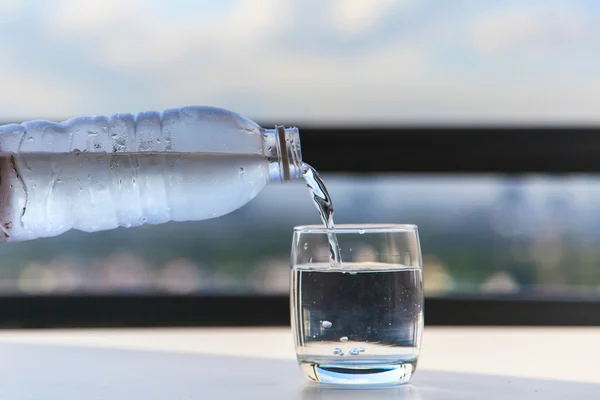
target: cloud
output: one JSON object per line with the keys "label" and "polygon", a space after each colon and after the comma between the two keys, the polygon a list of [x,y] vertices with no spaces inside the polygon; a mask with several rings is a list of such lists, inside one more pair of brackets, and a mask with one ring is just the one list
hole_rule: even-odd
{"label": "cloud", "polygon": [[337,30],[346,35],[351,36],[357,35],[365,32],[377,25],[386,14],[392,10],[400,8],[408,8],[418,3],[418,0],[374,0],[370,1],[356,0],[333,0],[328,3],[330,7],[331,23]]}
{"label": "cloud", "polygon": [[299,54],[289,53],[278,54],[275,50],[263,53],[260,60],[249,58],[252,62],[230,58],[215,59],[213,63],[206,63],[201,56],[190,58],[185,65],[178,66],[176,74],[161,75],[157,84],[162,90],[162,100],[171,104],[179,102],[211,102],[221,106],[235,107],[239,111],[257,118],[271,120],[277,117],[322,120],[347,118],[355,110],[370,112],[369,102],[404,98],[408,96],[402,89],[407,83],[423,79],[426,63],[423,52],[415,46],[404,43],[397,44],[365,53],[351,54],[344,57],[307,52]]}
{"label": "cloud", "polygon": [[0,0],[0,10],[4,13],[13,11],[18,9],[21,4],[22,3],[18,0]]}
{"label": "cloud", "polygon": [[10,20],[22,7],[21,1],[17,0],[0,0],[0,22]]}
{"label": "cloud", "polygon": [[[595,30],[580,3],[553,3],[554,9],[534,0],[516,5],[497,4],[494,8],[481,9],[461,2],[463,8],[416,0],[330,3],[275,0],[170,3],[154,0],[89,1],[57,0],[45,9],[27,9],[23,21],[34,18],[36,23],[21,36],[8,36],[9,29],[0,25],[0,34],[11,47],[3,52],[5,61],[0,67],[0,91],[17,95],[0,99],[3,114],[12,117],[18,112],[30,117],[53,113],[58,116],[167,108],[192,104],[208,104],[229,108],[257,119],[284,123],[293,117],[294,122],[377,122],[382,123],[475,120],[600,121],[600,89],[599,58],[587,50],[595,43]],[[418,16],[402,12],[419,3]],[[22,26],[17,19],[12,28]]]}
{"label": "cloud", "polygon": [[[400,41],[385,47],[342,55],[321,53],[282,47],[278,41],[280,35],[294,30],[291,24],[291,3],[267,0],[253,3],[242,1],[212,15],[205,15],[201,24],[192,16],[182,16],[176,21],[164,22],[160,7],[148,7],[138,0],[127,0],[118,3],[108,2],[94,3],[94,8],[67,1],[63,3],[65,8],[48,21],[47,33],[66,41],[72,37],[87,44],[82,50],[90,57],[109,69],[117,71],[131,71],[149,87],[156,90],[155,98],[140,100],[139,107],[153,104],[157,107],[169,107],[187,104],[210,104],[230,107],[255,117],[272,119],[273,114],[325,119],[329,116],[336,118],[347,114],[347,110],[360,107],[365,98],[377,96],[395,86],[402,87],[403,82],[424,70],[425,64],[423,52],[414,46]],[[393,65],[393,74],[388,72]]]}
{"label": "cloud", "polygon": [[0,109],[4,118],[11,118],[23,116],[27,116],[37,118],[52,118],[58,115],[63,115],[66,110],[76,106],[78,97],[76,92],[71,88],[52,83],[52,81],[44,78],[22,73],[17,70],[8,67],[8,64],[0,64],[0,90],[2,94],[0,97]]}
{"label": "cloud", "polygon": [[115,68],[146,69],[160,69],[170,67],[191,55],[204,53],[215,54],[230,54],[240,51],[247,51],[253,46],[260,47],[263,41],[275,36],[285,25],[289,11],[288,2],[274,0],[236,1],[224,11],[215,6],[193,7],[188,14],[182,14],[165,18],[165,7],[173,7],[166,2],[131,0],[95,2],[81,2],[77,0],[63,0],[60,7],[55,8],[53,17],[47,21],[47,32],[64,40],[69,37],[84,38],[88,45],[84,50],[99,62]]}
{"label": "cloud", "polygon": [[562,47],[572,45],[582,41],[587,42],[592,33],[592,27],[584,9],[578,8],[575,2],[565,6],[552,6],[547,3],[527,2],[511,9],[499,10],[490,10],[476,17],[471,24],[471,38],[476,49],[484,53],[493,54],[522,53],[536,53],[555,50]]}

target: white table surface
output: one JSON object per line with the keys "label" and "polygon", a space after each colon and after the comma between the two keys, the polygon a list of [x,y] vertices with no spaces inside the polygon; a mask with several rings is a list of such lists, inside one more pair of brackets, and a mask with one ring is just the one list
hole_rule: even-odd
{"label": "white table surface", "polygon": [[180,328],[174,329],[100,329],[80,330],[0,331],[0,400],[90,400],[263,399],[487,399],[600,399],[600,328],[426,328],[420,362],[411,384],[392,389],[366,390],[332,390],[305,383],[295,362],[290,329],[282,328]]}

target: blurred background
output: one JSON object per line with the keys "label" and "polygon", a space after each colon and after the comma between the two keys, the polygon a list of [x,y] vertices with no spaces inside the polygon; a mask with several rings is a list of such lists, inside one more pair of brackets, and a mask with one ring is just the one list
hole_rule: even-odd
{"label": "blurred background", "polygon": [[[274,124],[298,125],[321,129],[357,126],[369,128],[416,126],[527,126],[594,127],[600,122],[600,53],[596,50],[600,31],[600,3],[590,0],[449,1],[441,0],[312,1],[291,0],[157,1],[153,0],[55,1],[0,0],[0,120],[4,123],[35,119],[61,120],[78,115],[156,110],[187,105],[213,105],[230,109],[270,127]],[[418,224],[421,230],[427,297],[501,295],[600,299],[600,178],[594,174],[473,175],[440,173],[414,174],[404,172],[403,157],[411,148],[398,147],[396,171],[374,174],[322,172],[336,206],[336,223],[386,222]],[[292,226],[319,222],[302,182],[285,185],[271,185],[246,207],[215,220],[86,233],[72,231],[58,237],[0,246],[0,295],[149,294],[287,295]],[[372,153],[354,161],[368,172]],[[531,148],[532,156],[546,143],[542,140]],[[449,149],[443,156],[449,160],[456,156]]]}

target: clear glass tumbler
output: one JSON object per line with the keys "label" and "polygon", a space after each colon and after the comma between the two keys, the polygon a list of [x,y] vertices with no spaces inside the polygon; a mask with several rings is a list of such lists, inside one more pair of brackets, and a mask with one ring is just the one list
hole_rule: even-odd
{"label": "clear glass tumbler", "polygon": [[[335,231],[321,226],[301,226],[294,229],[291,263],[291,319],[298,361],[303,373],[310,381],[327,384],[384,386],[402,384],[409,381],[417,366],[423,327],[423,292],[422,261],[417,227],[413,225],[337,225]],[[331,266],[328,235],[335,232],[343,258],[340,266]]]}

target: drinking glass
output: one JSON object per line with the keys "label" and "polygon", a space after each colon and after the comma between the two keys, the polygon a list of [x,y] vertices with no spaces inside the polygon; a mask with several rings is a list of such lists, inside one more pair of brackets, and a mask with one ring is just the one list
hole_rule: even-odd
{"label": "drinking glass", "polygon": [[[311,381],[323,384],[381,386],[402,384],[408,382],[416,369],[420,349],[423,326],[423,293],[422,260],[417,227],[413,225],[336,225],[335,230],[320,226],[302,226],[294,228],[291,262],[291,319],[297,357],[302,373]],[[329,242],[332,232],[337,236],[342,261],[340,265],[332,265],[330,259]]]}

